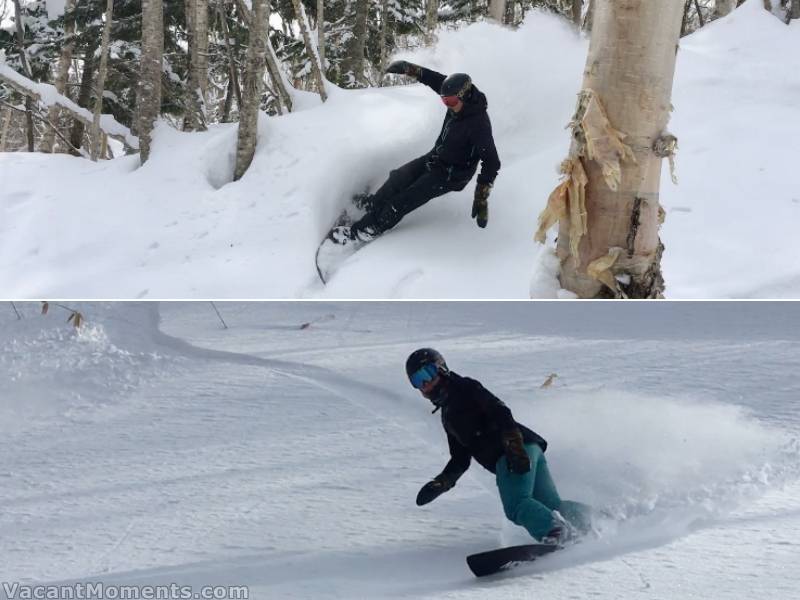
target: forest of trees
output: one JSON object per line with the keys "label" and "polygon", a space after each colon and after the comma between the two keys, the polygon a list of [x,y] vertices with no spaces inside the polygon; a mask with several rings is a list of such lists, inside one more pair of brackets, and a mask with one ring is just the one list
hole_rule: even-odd
{"label": "forest of trees", "polygon": [[[0,151],[68,152],[96,159],[111,156],[106,136],[121,140],[129,153],[141,149],[143,162],[148,157],[150,128],[158,117],[185,131],[202,130],[212,123],[241,121],[237,175],[244,172],[255,143],[255,122],[259,109],[273,115],[291,111],[293,90],[309,90],[326,97],[325,86],[360,87],[381,85],[381,73],[393,51],[434,42],[437,28],[456,27],[490,17],[514,28],[527,10],[538,7],[555,12],[584,30],[592,29],[593,0],[275,0],[65,0],[64,15],[49,21],[45,0],[0,0],[0,13],[4,26],[0,31],[0,145]],[[681,34],[689,33],[735,8],[736,0],[685,0]],[[787,17],[800,17],[800,0],[771,0],[782,7]],[[59,95],[42,97],[29,82],[51,83]]]}

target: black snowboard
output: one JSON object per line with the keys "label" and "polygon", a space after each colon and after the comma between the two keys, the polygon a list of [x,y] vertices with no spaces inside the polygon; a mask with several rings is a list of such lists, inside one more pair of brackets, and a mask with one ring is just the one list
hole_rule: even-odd
{"label": "black snowboard", "polygon": [[478,577],[492,575],[512,567],[518,563],[531,562],[542,556],[549,554],[562,548],[558,545],[546,544],[529,544],[496,549],[471,555],[466,558],[470,570]]}
{"label": "black snowboard", "polygon": [[315,256],[315,261],[316,267],[319,277],[324,285],[327,281],[332,273],[332,269],[329,270],[328,265],[322,265],[320,253],[325,246],[332,243],[331,234],[333,230],[340,226],[348,226],[352,224],[353,220],[345,208],[339,215],[318,247]]}
{"label": "black snowboard", "polygon": [[355,195],[351,198],[350,205],[341,212],[319,245],[315,255],[315,262],[318,275],[323,284],[327,283],[333,274],[343,261],[364,244],[364,242],[354,241],[348,244],[346,248],[338,244],[333,240],[332,233],[339,226],[349,226],[354,222],[370,208],[369,203],[370,197],[366,191]]}

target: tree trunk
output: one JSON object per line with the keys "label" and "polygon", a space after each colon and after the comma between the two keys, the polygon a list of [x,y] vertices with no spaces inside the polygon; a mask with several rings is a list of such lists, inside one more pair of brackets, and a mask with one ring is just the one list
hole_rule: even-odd
{"label": "tree trunk", "polygon": [[386,68],[387,52],[387,44],[388,22],[389,15],[388,4],[388,0],[381,0],[381,15],[380,36],[379,45],[380,49],[379,78],[379,85],[383,86],[383,74]]}
{"label": "tree trunk", "polygon": [[351,36],[346,43],[345,55],[342,61],[342,74],[345,79],[344,87],[365,87],[367,82],[365,76],[365,48],[367,32],[367,21],[369,4],[369,0],[355,0],[355,12]]}
{"label": "tree trunk", "polygon": [[224,100],[223,102],[222,111],[220,122],[225,123],[231,122],[231,115],[233,102],[233,98],[235,93],[232,79],[229,79]]}
{"label": "tree trunk", "polygon": [[109,49],[113,7],[113,0],[107,0],[107,4],[105,16],[105,21],[102,38],[100,62],[95,92],[95,99],[91,137],[91,160],[97,161],[100,155],[100,146],[101,144],[99,122],[102,111],[102,107],[107,68]]}
{"label": "tree trunk", "polygon": [[237,100],[237,106],[241,106],[242,99],[240,86],[234,51],[230,43],[230,33],[227,20],[227,16],[224,10],[223,0],[219,0],[217,4],[217,12],[225,42],[226,51],[228,56],[229,74],[229,83],[226,95],[223,118],[223,122],[228,122],[230,117],[232,98],[234,94]]}
{"label": "tree trunk", "polygon": [[280,67],[279,62],[268,35],[267,34],[266,45],[266,63],[270,78],[278,93],[279,99],[279,107],[281,101],[286,107],[288,112],[292,112],[293,106],[293,99],[290,91],[291,87],[286,80]]}
{"label": "tree trunk", "polygon": [[[15,18],[16,29],[18,50],[20,54],[20,58],[25,76],[32,80],[32,73],[26,51],[24,41],[24,32],[22,20],[22,12],[20,4],[20,0],[14,0]],[[32,100],[26,96],[25,101],[27,144],[29,153],[34,151],[34,139],[33,108]]]}
{"label": "tree trunk", "polygon": [[506,10],[506,0],[489,0],[488,14],[490,18],[500,24],[504,23],[505,14]]}
{"label": "tree trunk", "polygon": [[[325,46],[324,19],[325,14],[324,7],[324,0],[317,0],[317,23],[318,45],[318,50],[320,62],[320,66],[323,73],[326,72]],[[385,5],[386,0],[383,1]]]}
{"label": "tree trunk", "polygon": [[684,5],[684,10],[680,35],[683,37],[688,34],[689,20],[689,14],[691,6],[692,0],[686,0],[685,7]]}
{"label": "tree trunk", "polygon": [[595,7],[597,0],[588,0],[588,5],[586,10],[582,27],[584,31],[591,33],[593,26]]}
{"label": "tree trunk", "polygon": [[[66,0],[65,6],[64,29],[64,40],[56,71],[56,75],[54,83],[56,89],[59,94],[65,95],[66,84],[68,80],[69,72],[74,46],[75,20],[75,0]],[[55,130],[49,127],[44,134],[40,146],[40,151],[48,153],[53,152],[55,140]],[[47,119],[54,125],[58,126],[61,111],[58,106],[52,106],[49,110]]]}
{"label": "tree trunk", "polygon": [[698,0],[693,0],[695,5],[696,11],[700,24],[701,28],[705,26],[705,20],[700,7],[699,2]]}
{"label": "tree trunk", "polygon": [[716,0],[714,14],[714,18],[718,18],[726,16],[736,8],[736,0]]}
{"label": "tree trunk", "polygon": [[583,4],[583,0],[571,0],[571,17],[574,24],[576,28],[580,29],[581,25],[582,8]]}
{"label": "tree trunk", "polygon": [[237,150],[234,180],[239,180],[251,164],[255,151],[257,140],[258,122],[266,58],[266,52],[268,24],[268,0],[252,0],[252,12],[247,53],[247,61],[244,79],[243,94],[239,120]]}
{"label": "tree trunk", "polygon": [[187,89],[187,113],[184,122],[184,129],[192,131],[203,131],[207,129],[206,107],[208,88],[208,0],[185,0],[186,21],[188,38],[189,73]]}
{"label": "tree trunk", "polygon": [[583,298],[610,297],[659,298],[663,293],[660,259],[663,248],[658,236],[662,210],[659,203],[659,184],[662,158],[673,152],[675,139],[667,136],[665,130],[671,108],[670,101],[683,9],[683,2],[654,2],[650,0],[595,0],[597,6],[594,25],[577,112],[573,121],[573,144],[569,158],[561,167],[567,177],[550,198],[547,211],[560,206],[557,254],[561,262],[560,278],[562,286]]}
{"label": "tree trunk", "polygon": [[[272,82],[277,90],[279,97],[278,107],[280,112],[280,105],[281,99],[286,107],[288,112],[291,112],[293,107],[293,99],[290,91],[291,87],[286,80],[280,67],[279,62],[271,43],[268,23],[266,37],[266,65]],[[249,9],[243,5],[242,0],[237,0],[237,5],[247,24],[249,29],[252,18]],[[282,19],[282,24],[285,29],[288,27],[285,19]],[[328,97],[323,96],[323,101]],[[320,72],[320,80],[322,79]]]}
{"label": "tree trunk", "polygon": [[[84,58],[83,70],[77,103],[80,106],[88,109],[90,104],[92,92],[92,86],[96,65],[94,55],[98,46],[96,42],[87,47]],[[69,152],[73,155],[77,156],[81,155],[75,151],[81,149],[85,127],[83,121],[75,120],[70,131],[70,143],[72,147],[76,149]]]}
{"label": "tree trunk", "polygon": [[789,13],[791,19],[800,19],[800,0],[791,0],[791,9]]}
{"label": "tree trunk", "polygon": [[438,23],[438,0],[426,0],[426,19],[425,42],[430,45],[436,42],[436,30]]}
{"label": "tree trunk", "polygon": [[142,165],[149,159],[152,139],[152,131],[160,114],[162,89],[162,70],[164,39],[164,21],[162,0],[142,0],[142,41],[141,72],[137,94],[138,115],[137,126],[137,131],[140,141],[140,156]]}
{"label": "tree trunk", "polygon": [[292,0],[295,13],[304,41],[311,67],[312,73],[317,85],[318,91],[323,102],[327,100],[327,96],[321,71],[320,60],[310,35],[308,20],[306,16],[305,10],[300,0]]}
{"label": "tree trunk", "polygon": [[6,149],[9,133],[13,112],[11,108],[5,108],[2,114],[5,114],[2,118],[2,128],[0,128],[0,153],[4,152]]}

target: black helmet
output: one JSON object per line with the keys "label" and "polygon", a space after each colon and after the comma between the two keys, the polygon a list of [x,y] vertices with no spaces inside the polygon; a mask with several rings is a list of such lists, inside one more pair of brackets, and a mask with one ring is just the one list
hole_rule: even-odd
{"label": "black helmet", "polygon": [[406,362],[406,373],[413,387],[420,389],[425,397],[429,399],[435,406],[434,412],[445,405],[448,399],[447,385],[440,382],[432,389],[422,390],[422,382],[430,379],[435,373],[422,373],[420,381],[414,381],[420,376],[419,372],[427,367],[435,367],[437,373],[442,379],[447,377],[449,370],[441,354],[432,348],[421,348],[410,354]]}
{"label": "black helmet", "polygon": [[472,89],[472,82],[470,76],[464,73],[455,73],[450,75],[443,81],[440,92],[440,96],[444,97],[455,96],[463,101],[468,96]]}
{"label": "black helmet", "polygon": [[434,349],[430,348],[420,348],[411,353],[407,359],[406,364],[406,373],[409,378],[425,366],[430,365],[436,365],[438,373],[446,375],[449,371],[442,355]]}

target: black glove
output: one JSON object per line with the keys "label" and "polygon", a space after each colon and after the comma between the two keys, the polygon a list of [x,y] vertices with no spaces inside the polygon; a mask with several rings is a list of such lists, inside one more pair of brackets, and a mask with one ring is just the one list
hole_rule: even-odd
{"label": "black glove", "polygon": [[503,432],[503,444],[510,471],[516,474],[523,474],[529,472],[531,469],[530,459],[525,449],[523,436],[519,429]]}
{"label": "black glove", "polygon": [[417,496],[416,501],[417,506],[421,506],[429,503],[442,494],[451,489],[455,486],[455,481],[443,474],[440,474],[431,481],[425,484],[420,490]]}
{"label": "black glove", "polygon": [[415,64],[400,60],[392,62],[387,68],[385,73],[390,74],[397,74],[410,76],[418,79],[421,73],[421,67]]}
{"label": "black glove", "polygon": [[476,219],[478,227],[485,228],[488,222],[488,198],[490,194],[492,186],[491,184],[479,184],[476,186],[472,208],[471,217]]}

